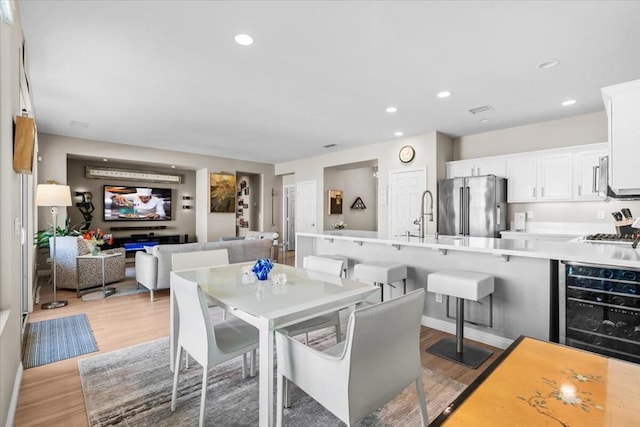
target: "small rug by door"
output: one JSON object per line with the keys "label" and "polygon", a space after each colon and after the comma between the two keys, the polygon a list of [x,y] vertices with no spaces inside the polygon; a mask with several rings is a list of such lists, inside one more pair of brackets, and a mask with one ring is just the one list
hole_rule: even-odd
{"label": "small rug by door", "polygon": [[[171,413],[170,409],[172,374],[169,369],[169,338],[159,340],[80,360],[79,367],[89,424],[95,426],[132,425],[160,427],[198,425],[202,368],[192,360],[189,369],[181,371],[176,412]],[[205,425],[216,426],[258,426],[258,377],[241,379],[241,363],[239,359],[222,364],[210,371],[205,416]],[[414,386],[410,386],[383,408],[361,421],[359,426],[420,426],[420,419]],[[285,425],[305,427],[320,426],[324,427],[345,425],[296,387],[292,387],[292,408],[285,411]],[[430,421],[438,416],[466,386],[423,367],[424,386]]]}
{"label": "small rug by door", "polygon": [[87,318],[86,314],[79,314],[50,320],[28,323],[25,328],[23,344],[23,365],[25,369],[43,365],[78,356],[84,354],[98,351],[98,347]]}

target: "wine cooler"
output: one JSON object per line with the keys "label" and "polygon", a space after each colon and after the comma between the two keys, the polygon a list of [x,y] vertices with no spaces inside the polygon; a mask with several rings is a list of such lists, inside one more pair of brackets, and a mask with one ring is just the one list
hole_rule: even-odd
{"label": "wine cooler", "polygon": [[564,286],[561,285],[561,302],[564,301],[564,307],[561,306],[560,341],[564,344],[640,364],[640,270],[569,262],[564,262]]}

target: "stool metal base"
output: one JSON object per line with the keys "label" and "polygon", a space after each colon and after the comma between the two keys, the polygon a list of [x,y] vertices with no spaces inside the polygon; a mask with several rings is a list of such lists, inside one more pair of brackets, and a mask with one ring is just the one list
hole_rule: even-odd
{"label": "stool metal base", "polygon": [[462,353],[457,353],[456,348],[456,339],[452,338],[443,338],[435,344],[430,347],[425,351],[471,368],[477,368],[494,353],[490,351],[482,348],[464,344]]}

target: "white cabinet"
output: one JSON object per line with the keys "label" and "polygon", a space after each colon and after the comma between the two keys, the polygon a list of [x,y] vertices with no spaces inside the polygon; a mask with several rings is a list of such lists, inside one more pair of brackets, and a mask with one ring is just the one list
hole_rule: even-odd
{"label": "white cabinet", "polygon": [[574,180],[573,189],[574,200],[601,200],[598,194],[598,175],[599,161],[600,157],[607,155],[606,149],[597,150],[578,152],[574,154],[573,161]]}
{"label": "white cabinet", "polygon": [[640,169],[637,164],[640,142],[640,80],[638,80],[601,89],[608,116],[609,128],[609,142],[610,146],[609,157],[609,185],[618,195],[640,194]]}
{"label": "white cabinet", "polygon": [[570,200],[572,197],[572,156],[571,152],[543,155],[538,160],[539,167],[538,184],[538,191],[537,189],[538,200],[545,201],[551,201]]}
{"label": "white cabinet", "polygon": [[537,157],[532,155],[527,156],[513,156],[507,159],[506,163],[507,173],[507,191],[508,195],[507,202],[528,202],[537,200]]}
{"label": "white cabinet", "polygon": [[495,158],[485,158],[448,162],[447,165],[447,178],[488,175],[495,175],[499,177],[506,177],[506,159],[503,157],[497,157]]}

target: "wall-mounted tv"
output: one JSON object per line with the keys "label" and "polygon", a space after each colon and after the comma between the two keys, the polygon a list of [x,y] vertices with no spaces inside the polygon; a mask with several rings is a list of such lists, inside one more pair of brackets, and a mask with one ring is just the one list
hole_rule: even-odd
{"label": "wall-mounted tv", "polygon": [[167,189],[141,186],[135,187],[104,185],[104,221],[132,221],[151,220],[156,221],[171,220],[171,201],[172,189]]}

